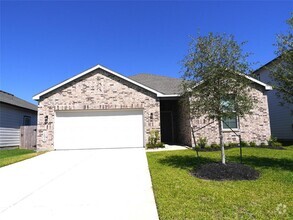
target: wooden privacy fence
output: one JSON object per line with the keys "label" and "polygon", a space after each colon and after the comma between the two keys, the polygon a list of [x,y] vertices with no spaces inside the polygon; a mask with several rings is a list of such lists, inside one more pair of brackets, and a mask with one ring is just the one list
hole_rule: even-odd
{"label": "wooden privacy fence", "polygon": [[20,148],[27,149],[36,149],[37,131],[37,126],[21,126],[20,129]]}

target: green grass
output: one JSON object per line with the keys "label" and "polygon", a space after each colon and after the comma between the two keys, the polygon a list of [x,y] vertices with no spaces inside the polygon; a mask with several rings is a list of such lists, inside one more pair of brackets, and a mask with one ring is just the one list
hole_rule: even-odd
{"label": "green grass", "polygon": [[0,167],[1,167],[18,162],[26,159],[34,157],[43,153],[44,152],[38,152],[38,153],[32,150],[20,149],[12,149],[10,150],[0,150]]}
{"label": "green grass", "polygon": [[[220,152],[200,152],[200,158],[197,158],[195,152],[191,150],[178,151],[148,152],[147,154],[159,216],[161,220],[172,219],[180,220],[181,219],[293,219],[293,159],[293,146],[285,148],[286,150],[261,149],[257,148],[243,148],[243,163],[253,167],[261,173],[261,177],[257,180],[251,181],[213,181],[200,179],[190,175],[190,171],[200,164],[210,162],[218,162],[220,159]],[[239,149],[226,150],[227,161],[239,162]]]}

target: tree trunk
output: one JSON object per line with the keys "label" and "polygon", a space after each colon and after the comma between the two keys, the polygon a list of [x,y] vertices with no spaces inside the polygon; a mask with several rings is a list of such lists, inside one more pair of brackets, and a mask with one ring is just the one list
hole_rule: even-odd
{"label": "tree trunk", "polygon": [[221,156],[222,164],[226,164],[225,157],[225,152],[223,140],[223,135],[222,128],[221,119],[218,119],[219,132],[220,142],[221,152]]}

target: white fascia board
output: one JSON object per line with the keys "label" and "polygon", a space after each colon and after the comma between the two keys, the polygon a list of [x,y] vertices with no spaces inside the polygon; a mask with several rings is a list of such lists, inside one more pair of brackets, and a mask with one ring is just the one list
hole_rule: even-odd
{"label": "white fascia board", "polygon": [[114,75],[127,81],[138,86],[147,90],[151,92],[156,94],[158,96],[163,94],[159,92],[141,84],[122,75],[107,68],[100,65],[97,65],[85,71],[58,84],[38,94],[33,97],[34,100],[39,100],[41,96],[42,96],[62,86],[66,84],[91,72],[99,68]]}
{"label": "white fascia board", "polygon": [[179,94],[171,94],[169,95],[163,94],[159,95],[156,96],[160,98],[167,97],[171,97],[169,98],[174,97],[178,97],[182,96]]}
{"label": "white fascia board", "polygon": [[272,86],[271,86],[256,79],[247,75],[245,75],[245,77],[254,82],[260,85],[265,87],[266,90],[272,90],[273,89]]}

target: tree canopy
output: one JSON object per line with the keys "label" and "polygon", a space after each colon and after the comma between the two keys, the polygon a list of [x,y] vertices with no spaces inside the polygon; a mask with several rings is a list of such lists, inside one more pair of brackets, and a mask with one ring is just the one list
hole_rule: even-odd
{"label": "tree canopy", "polygon": [[272,68],[270,68],[272,77],[274,81],[273,83],[276,90],[276,95],[281,99],[280,104],[284,105],[289,104],[293,104],[293,12],[290,19],[287,22],[289,26],[289,29],[286,34],[281,34],[277,35],[277,43],[275,44],[277,48],[276,53],[279,57],[277,61],[273,63]]}
{"label": "tree canopy", "polygon": [[198,117],[202,116],[218,121],[220,138],[220,144],[222,148],[222,163],[225,163],[225,158],[222,131],[222,122],[223,118],[238,117],[242,117],[249,113],[253,106],[254,101],[249,92],[249,86],[251,82],[245,75],[252,72],[250,65],[247,60],[248,54],[243,52],[242,46],[246,43],[238,43],[235,39],[233,35],[219,34],[210,33],[206,36],[200,36],[196,38],[192,38],[188,53],[183,61],[183,84],[183,96],[187,97],[190,108],[191,116]]}
{"label": "tree canopy", "polygon": [[253,100],[249,93],[248,87],[251,82],[244,76],[252,71],[250,65],[247,61],[248,54],[243,52],[242,47],[245,43],[245,42],[238,44],[232,35],[219,34],[217,35],[211,33],[206,36],[201,36],[192,39],[188,54],[183,61],[183,90],[185,96],[193,97],[190,102],[192,113],[197,116],[202,116],[204,115],[212,119],[218,119],[234,115],[243,116],[249,112],[253,105]]}

